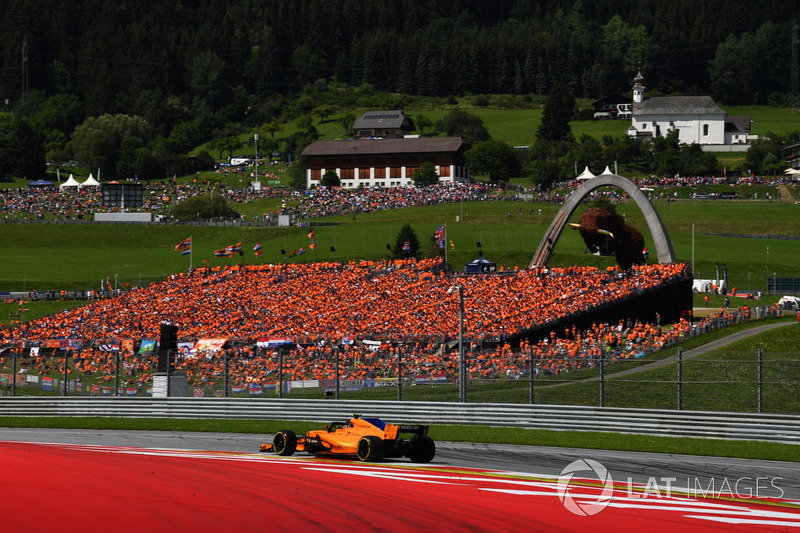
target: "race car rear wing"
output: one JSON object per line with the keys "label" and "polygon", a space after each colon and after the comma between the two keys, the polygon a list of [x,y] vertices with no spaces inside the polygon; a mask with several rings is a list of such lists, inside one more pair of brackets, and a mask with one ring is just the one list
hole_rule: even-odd
{"label": "race car rear wing", "polygon": [[429,427],[428,425],[422,425],[416,424],[412,425],[406,424],[398,425],[398,433],[412,433],[423,436],[427,435]]}

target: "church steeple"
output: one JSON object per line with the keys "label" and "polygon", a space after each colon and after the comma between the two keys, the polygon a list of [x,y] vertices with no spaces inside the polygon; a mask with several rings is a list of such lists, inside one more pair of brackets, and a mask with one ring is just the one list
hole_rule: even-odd
{"label": "church steeple", "polygon": [[640,69],[634,79],[633,92],[633,103],[641,103],[644,99],[644,94],[645,86],[641,83],[644,81],[644,77],[641,72]]}

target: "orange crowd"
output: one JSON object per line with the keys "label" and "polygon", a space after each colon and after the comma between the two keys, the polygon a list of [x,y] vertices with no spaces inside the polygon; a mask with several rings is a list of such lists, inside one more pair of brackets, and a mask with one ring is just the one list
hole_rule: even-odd
{"label": "orange crowd", "polygon": [[[81,375],[100,375],[111,381],[119,363],[122,374],[131,376],[129,385],[148,383],[155,368],[155,356],[122,349],[120,359],[106,347],[125,339],[158,339],[161,322],[178,324],[180,340],[192,342],[199,338],[222,338],[230,340],[224,351],[179,358],[178,367],[186,372],[194,385],[220,382],[225,354],[233,386],[276,381],[279,370],[278,351],[259,347],[256,341],[278,337],[290,339],[293,347],[284,354],[283,379],[332,379],[339,359],[340,379],[367,379],[397,377],[399,367],[404,377],[427,374],[446,375],[450,380],[457,372],[457,362],[452,350],[459,328],[459,295],[447,289],[462,286],[464,302],[463,328],[470,376],[484,379],[515,378],[525,373],[534,357],[534,372],[554,374],[596,364],[600,357],[610,361],[654,350],[684,334],[689,324],[683,321],[666,331],[648,324],[596,324],[591,330],[552,332],[550,338],[532,346],[526,342],[513,350],[507,339],[535,327],[597,307],[689,274],[685,264],[644,265],[625,272],[585,267],[521,270],[492,275],[450,276],[443,273],[441,259],[368,262],[268,265],[207,269],[176,275],[166,281],[26,323],[23,328],[0,331],[0,341],[39,343],[54,339],[79,339],[84,349],[74,351],[74,369]],[[54,362],[42,357],[25,362],[40,371],[55,370]]]}
{"label": "orange crowd", "polygon": [[441,270],[441,258],[415,261],[328,263],[236,266],[218,271],[200,269],[110,298],[28,322],[24,327],[0,331],[0,341],[19,340],[74,339],[105,342],[109,339],[157,339],[162,321],[178,325],[180,338],[224,338],[250,342],[259,337],[290,337],[296,340],[326,339],[335,342],[344,337],[405,340],[425,340],[456,336],[458,329],[458,294],[447,294],[451,286],[463,287],[465,336],[500,341],[532,328],[627,297],[689,274],[686,264],[662,264],[638,266],[627,272],[601,271],[594,267],[576,267],[514,271],[499,275],[447,276]]}

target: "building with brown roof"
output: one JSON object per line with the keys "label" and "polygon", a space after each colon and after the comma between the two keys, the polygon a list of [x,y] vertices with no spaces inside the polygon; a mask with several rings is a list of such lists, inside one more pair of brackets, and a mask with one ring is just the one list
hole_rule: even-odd
{"label": "building with brown roof", "polygon": [[468,177],[464,154],[471,146],[459,137],[432,137],[425,138],[367,139],[345,140],[325,140],[312,143],[302,153],[307,163],[307,187],[318,186],[323,175],[330,170],[336,171],[344,188],[373,187],[400,187],[413,185],[412,177],[422,162],[428,161],[434,165],[440,178],[440,182],[467,181]]}

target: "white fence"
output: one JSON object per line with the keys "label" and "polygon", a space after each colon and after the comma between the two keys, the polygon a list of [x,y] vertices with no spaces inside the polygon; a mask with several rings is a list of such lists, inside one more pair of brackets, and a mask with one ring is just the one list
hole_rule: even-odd
{"label": "white fence", "polygon": [[482,425],[534,429],[613,432],[665,436],[758,440],[800,444],[800,416],[796,415],[587,407],[579,406],[459,403],[274,399],[176,398],[154,399],[119,397],[98,398],[84,397],[0,397],[0,412],[2,416],[45,417],[104,417],[291,420],[321,422],[346,420],[354,413],[400,422],[413,422],[437,425]]}

